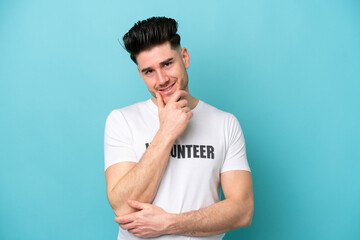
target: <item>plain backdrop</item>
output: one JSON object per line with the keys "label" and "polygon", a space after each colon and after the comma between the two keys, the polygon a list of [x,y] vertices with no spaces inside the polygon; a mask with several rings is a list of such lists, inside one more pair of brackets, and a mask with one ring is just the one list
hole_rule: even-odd
{"label": "plain backdrop", "polygon": [[255,209],[252,226],[226,234],[225,239],[295,239],[360,239],[360,167],[359,140],[360,126],[360,2],[353,0],[270,1],[262,0],[234,1],[167,1],[159,0],[149,1],[21,0],[0,0],[0,239],[54,239],[116,239],[118,228],[113,219],[114,215],[107,201],[103,159],[103,134],[106,117],[114,109],[148,99],[150,95],[138,74],[136,67],[118,41],[136,21],[153,16],[168,16],[178,20],[183,46],[187,46],[191,59],[189,73],[190,91],[196,97],[225,111],[231,112],[239,119],[246,139],[248,160],[252,170],[254,185]]}

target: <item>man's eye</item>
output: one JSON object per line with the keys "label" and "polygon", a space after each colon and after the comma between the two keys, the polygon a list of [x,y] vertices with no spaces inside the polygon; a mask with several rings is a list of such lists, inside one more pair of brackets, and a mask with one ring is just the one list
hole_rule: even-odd
{"label": "man's eye", "polygon": [[152,70],[147,70],[145,73],[145,75],[148,75],[152,73],[154,71]]}
{"label": "man's eye", "polygon": [[168,66],[172,64],[172,62],[168,62],[164,64],[164,66]]}

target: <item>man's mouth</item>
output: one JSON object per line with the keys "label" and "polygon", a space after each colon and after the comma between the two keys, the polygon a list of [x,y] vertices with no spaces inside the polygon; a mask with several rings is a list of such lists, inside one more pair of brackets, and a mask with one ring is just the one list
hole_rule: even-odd
{"label": "man's mouth", "polygon": [[159,89],[159,91],[163,94],[169,94],[173,92],[172,89],[173,91],[173,87],[175,84],[175,82],[169,86],[168,87]]}

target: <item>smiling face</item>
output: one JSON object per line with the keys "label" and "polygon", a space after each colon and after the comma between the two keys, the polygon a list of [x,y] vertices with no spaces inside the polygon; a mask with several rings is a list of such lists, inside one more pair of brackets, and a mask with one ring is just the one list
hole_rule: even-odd
{"label": "smiling face", "polygon": [[160,93],[164,100],[165,104],[166,104],[172,94],[177,90],[186,90],[188,93],[188,77],[186,69],[189,69],[189,55],[186,48],[181,49],[180,47],[175,49],[172,48],[169,41],[148,50],[140,52],[136,58],[139,72],[150,93],[154,96],[153,100],[155,103],[155,92]]}

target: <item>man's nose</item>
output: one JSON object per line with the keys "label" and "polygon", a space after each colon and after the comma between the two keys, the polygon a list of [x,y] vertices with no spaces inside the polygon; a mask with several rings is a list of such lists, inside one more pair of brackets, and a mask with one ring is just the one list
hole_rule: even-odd
{"label": "man's nose", "polygon": [[168,77],[164,71],[159,71],[158,74],[158,81],[160,85],[164,85],[168,80]]}

